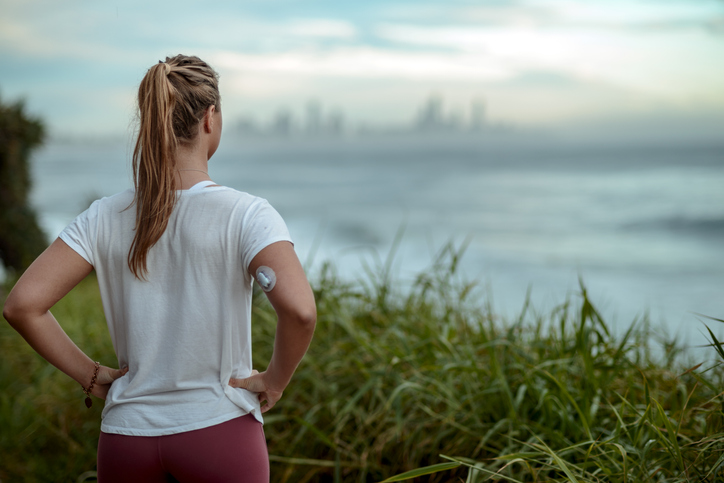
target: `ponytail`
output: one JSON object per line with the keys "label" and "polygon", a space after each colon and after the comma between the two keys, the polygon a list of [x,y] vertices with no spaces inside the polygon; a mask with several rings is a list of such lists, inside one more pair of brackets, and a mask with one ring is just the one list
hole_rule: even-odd
{"label": "ponytail", "polygon": [[128,267],[137,279],[144,279],[148,272],[147,261],[149,251],[158,241],[165,231],[177,200],[175,173],[176,168],[175,157],[179,144],[192,142],[196,133],[195,129],[209,106],[216,105],[219,110],[218,76],[209,66],[196,57],[176,56],[151,67],[140,84],[138,93],[139,123],[138,135],[133,153],[133,175],[135,190],[134,201],[136,209],[135,234],[128,253]]}

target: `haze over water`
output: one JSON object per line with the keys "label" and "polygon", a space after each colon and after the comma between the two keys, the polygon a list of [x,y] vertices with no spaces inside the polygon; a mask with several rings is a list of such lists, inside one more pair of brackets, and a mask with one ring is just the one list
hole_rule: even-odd
{"label": "haze over water", "polygon": [[[481,281],[481,296],[491,296],[493,308],[503,316],[514,316],[521,310],[529,288],[534,308],[543,313],[570,297],[575,303],[580,275],[607,320],[624,329],[636,317],[648,312],[654,325],[693,344],[702,344],[702,325],[693,312],[723,318],[724,262],[721,252],[724,233],[724,145],[711,143],[655,145],[639,144],[570,143],[537,137],[475,140],[461,136],[430,138],[407,136],[346,139],[235,139],[227,134],[210,164],[210,173],[215,182],[267,198],[286,220],[302,262],[308,262],[312,278],[323,261],[330,260],[345,279],[362,276],[362,266],[386,259],[397,233],[404,230],[393,269],[402,286],[431,264],[436,253],[449,241],[458,246],[469,240],[462,264],[464,278]],[[52,143],[38,153],[34,161],[34,201],[47,232],[53,237],[96,197],[111,194],[131,186],[129,145],[120,143],[90,145]]]}

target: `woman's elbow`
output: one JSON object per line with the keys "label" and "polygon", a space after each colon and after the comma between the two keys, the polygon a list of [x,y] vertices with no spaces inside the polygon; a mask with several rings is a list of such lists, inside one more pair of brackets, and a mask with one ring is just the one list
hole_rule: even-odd
{"label": "woman's elbow", "polygon": [[296,325],[311,332],[315,329],[317,317],[316,306],[313,304],[303,306],[299,306],[294,309],[290,315],[295,324]]}
{"label": "woman's elbow", "polygon": [[309,329],[313,331],[316,324],[317,316],[316,303],[310,289],[308,294],[293,293],[292,296],[288,296],[288,292],[283,292],[276,294],[272,294],[269,298],[278,318],[279,322],[301,329]]}
{"label": "woman's elbow", "polygon": [[7,298],[4,304],[2,314],[5,319],[9,324],[15,328],[19,324],[23,310],[21,305],[17,302],[17,297],[13,297],[12,292]]}
{"label": "woman's elbow", "polygon": [[27,318],[32,316],[37,310],[36,305],[28,297],[24,297],[15,291],[11,291],[6,300],[3,307],[3,316],[12,327],[18,330],[19,328]]}
{"label": "woman's elbow", "polygon": [[316,325],[317,315],[316,306],[312,305],[311,306],[298,310],[295,318],[298,324],[307,329],[313,332]]}

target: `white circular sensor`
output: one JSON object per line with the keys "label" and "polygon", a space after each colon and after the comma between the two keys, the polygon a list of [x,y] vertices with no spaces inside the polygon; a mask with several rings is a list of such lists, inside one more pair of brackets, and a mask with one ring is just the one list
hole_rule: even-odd
{"label": "white circular sensor", "polygon": [[262,290],[266,292],[270,292],[274,287],[276,283],[276,276],[274,271],[270,267],[264,266],[260,266],[256,272],[256,279],[258,283]]}

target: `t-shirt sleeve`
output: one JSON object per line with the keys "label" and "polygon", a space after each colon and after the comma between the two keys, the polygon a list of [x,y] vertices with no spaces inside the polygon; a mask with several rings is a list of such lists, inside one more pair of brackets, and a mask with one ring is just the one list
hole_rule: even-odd
{"label": "t-shirt sleeve", "polygon": [[242,262],[245,270],[248,271],[250,263],[256,255],[267,246],[279,241],[287,241],[292,242],[288,229],[280,214],[264,199],[260,199],[248,209],[245,215],[242,230]]}
{"label": "t-shirt sleeve", "polygon": [[68,246],[80,255],[93,266],[95,266],[94,251],[95,242],[97,235],[97,223],[100,201],[101,200],[97,200],[85,211],[79,215],[60,233],[59,238],[65,242]]}

